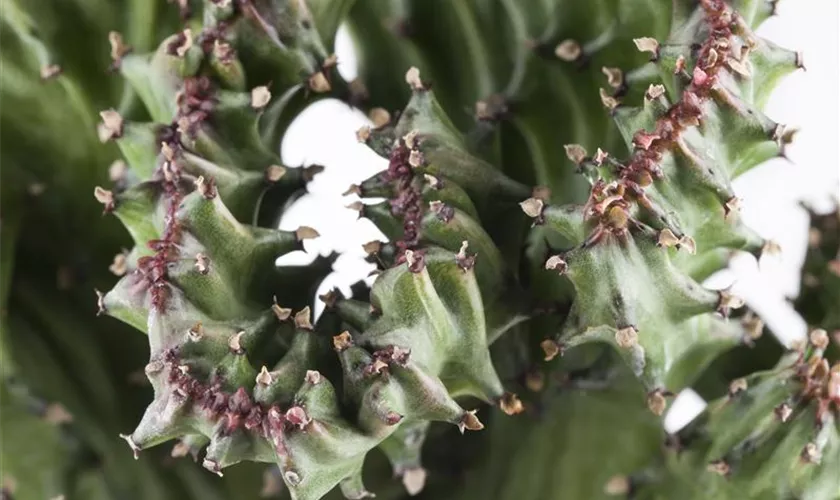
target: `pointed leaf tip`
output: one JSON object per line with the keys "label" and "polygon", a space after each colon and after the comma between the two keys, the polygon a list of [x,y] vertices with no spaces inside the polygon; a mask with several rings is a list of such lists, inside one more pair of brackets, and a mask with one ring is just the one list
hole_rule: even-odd
{"label": "pointed leaf tip", "polygon": [[137,460],[139,459],[139,453],[141,449],[135,442],[130,434],[119,434],[119,437],[127,442],[133,453],[134,459]]}
{"label": "pointed leaf tip", "polygon": [[307,306],[302,309],[296,313],[294,318],[295,326],[300,329],[311,330],[314,328],[311,322],[311,312],[309,306]]}
{"label": "pointed leaf tip", "polygon": [[223,477],[223,472],[222,474],[221,468],[217,462],[209,458],[205,458],[202,463],[202,465],[204,468],[220,477]]}
{"label": "pointed leaf tip", "polygon": [[273,312],[278,320],[282,322],[286,320],[291,316],[292,310],[289,308],[284,308],[275,303],[271,307]]}
{"label": "pointed leaf tip", "polygon": [[259,373],[256,377],[255,381],[258,385],[267,386],[273,384],[273,378],[271,374],[265,365],[263,365]]}

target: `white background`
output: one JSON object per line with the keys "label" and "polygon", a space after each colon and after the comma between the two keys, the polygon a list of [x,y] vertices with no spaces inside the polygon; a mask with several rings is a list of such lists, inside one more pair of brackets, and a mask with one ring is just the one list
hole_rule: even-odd
{"label": "white background", "polygon": [[[705,286],[718,289],[730,286],[762,315],[774,333],[784,342],[805,337],[807,327],[792,310],[786,299],[798,293],[799,270],[805,251],[808,215],[798,206],[802,200],[822,209],[830,207],[831,196],[838,197],[838,155],[840,92],[838,85],[838,16],[840,4],[837,0],[783,0],[778,7],[778,15],[765,22],[757,33],[783,46],[803,53],[806,70],[795,73],[780,83],[764,112],[775,121],[801,129],[788,151],[789,160],[775,159],[739,178],[734,187],[742,202],[741,218],[763,236],[779,243],[783,251],[779,256],[762,259],[759,264],[749,255],[736,258],[728,269],[710,278]],[[336,271],[323,285],[324,290],[337,286],[347,293],[349,284],[365,277],[373,267],[363,262],[362,244],[372,239],[385,239],[372,224],[344,206],[355,199],[340,196],[350,186],[387,167],[386,161],[355,140],[355,130],[369,122],[363,115],[336,101],[322,101],[312,106],[295,121],[284,138],[282,149],[284,163],[291,166],[321,164],[327,168],[310,186],[310,192],[292,208],[281,223],[282,229],[293,229],[301,225],[316,227],[322,237],[307,243],[307,251],[325,254],[332,250],[345,254],[336,262]],[[684,391],[678,398],[664,425],[671,431],[678,429],[702,410],[704,403],[691,391]],[[355,60],[351,41],[343,29],[338,36],[336,49],[341,74],[350,80],[355,76]],[[307,261],[306,255],[284,257],[286,263]]]}

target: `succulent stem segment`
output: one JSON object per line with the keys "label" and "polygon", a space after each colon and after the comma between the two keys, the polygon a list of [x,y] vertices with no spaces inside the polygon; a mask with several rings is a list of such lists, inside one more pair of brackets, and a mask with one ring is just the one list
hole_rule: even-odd
{"label": "succulent stem segment", "polygon": [[[123,436],[134,453],[169,440],[180,439],[176,455],[206,446],[202,466],[221,477],[225,468],[242,461],[276,463],[293,498],[316,500],[338,485],[351,499],[367,496],[360,477],[366,452],[381,444],[413,493],[423,489],[419,450],[430,421],[450,422],[462,431],[483,429],[475,410],[467,411],[453,398],[472,395],[513,414],[523,409],[517,397],[504,391],[487,352],[489,337],[473,247],[482,255],[480,268],[486,279],[500,280],[501,260],[487,235],[469,216],[438,204],[430,214],[421,191],[425,177],[416,175],[425,163],[417,132],[402,133],[385,177],[397,190],[389,212],[404,219],[394,266],[379,277],[370,295],[377,315],[341,314],[348,308],[338,299],[330,306],[348,325],[343,333],[329,332],[329,325],[313,326],[305,291],[325,274],[320,263],[300,269],[273,268],[278,255],[301,249],[303,240],[319,235],[311,227],[289,232],[249,225],[304,187],[312,172],[284,167],[258,134],[272,117],[272,90],[262,85],[243,93],[238,75],[245,63],[225,36],[236,30],[242,42],[246,36],[288,37],[281,19],[249,2],[221,6],[213,1],[205,5],[208,24],[197,37],[188,29],[164,42],[153,56],[119,53],[119,66],[161,125],[133,123],[113,111],[102,112],[102,139],[116,141],[138,181],[120,178],[115,192],[97,188],[95,197],[124,223],[137,245],[120,263],[124,275],[114,289],[100,297],[100,312],[121,319],[147,332],[152,354],[145,370],[156,395],[135,431]],[[280,60],[296,50],[318,48],[317,40],[300,33],[273,48]],[[323,374],[332,370],[319,350],[328,335],[341,367],[338,380]],[[324,92],[331,87],[317,66],[307,80],[311,91]],[[420,248],[421,234],[437,234],[443,246]],[[428,106],[423,85],[415,82],[419,98]],[[335,64],[327,57],[320,69]],[[273,190],[286,194],[271,199]]]}
{"label": "succulent stem segment", "polygon": [[[766,243],[737,220],[737,199],[729,184],[733,178],[783,150],[782,128],[759,113],[750,85],[796,68],[796,57],[757,39],[743,18],[723,1],[701,1],[693,14],[675,18],[672,37],[665,45],[644,37],[635,41],[638,48],[649,53],[665,84],[650,84],[644,94],[644,107],[631,109],[620,104],[618,94],[603,99],[632,153],[624,162],[601,150],[591,158],[580,145],[567,145],[567,154],[593,182],[589,198],[583,206],[556,206],[532,199],[523,203],[523,211],[534,220],[535,229],[557,233],[573,246],[548,258],[545,271],[566,275],[575,286],[577,297],[560,337],[542,343],[548,358],[578,345],[595,341],[611,344],[647,387],[650,409],[660,415],[666,407],[662,394],[674,393],[692,382],[694,376],[720,353],[749,338],[740,325],[715,318],[710,313],[725,317],[744,303],[726,291],[715,292],[703,289],[695,280],[707,276],[721,249],[746,250],[758,254]],[[725,146],[724,134],[736,135],[743,139],[740,148]]]}

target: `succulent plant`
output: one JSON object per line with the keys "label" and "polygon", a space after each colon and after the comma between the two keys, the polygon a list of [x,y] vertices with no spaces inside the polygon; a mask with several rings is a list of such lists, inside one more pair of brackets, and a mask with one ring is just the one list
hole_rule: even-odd
{"label": "succulent plant", "polygon": [[[759,318],[728,290],[710,290],[700,284],[739,251],[761,256],[778,248],[742,223],[732,180],[784,152],[794,132],[761,112],[778,80],[802,66],[801,56],[757,36],[753,30],[776,10],[774,0],[714,0],[551,2],[404,0],[179,0],[168,7],[157,1],[75,1],[53,10],[48,2],[10,2],[3,29],[3,351],[15,364],[3,366],[4,493],[14,498],[247,498],[278,495],[304,500],[342,494],[348,498],[595,498],[618,495],[657,498],[837,498],[840,494],[840,366],[836,315],[838,218],[815,215],[798,309],[813,328],[808,342],[780,354]],[[333,98],[367,113],[371,123],[355,133],[388,167],[347,189],[349,208],[373,222],[387,238],[363,245],[375,276],[352,287],[352,297],[335,290],[316,296],[337,255],[315,256],[308,265],[276,265],[278,257],[300,251],[320,233],[310,226],[280,231],[279,220],[325,167],[284,165],[278,147],[290,124],[312,101]],[[661,423],[678,391],[700,385],[713,401],[697,420],[674,436],[666,434]],[[336,33],[345,22],[361,59],[358,78],[347,82],[337,73]]]}

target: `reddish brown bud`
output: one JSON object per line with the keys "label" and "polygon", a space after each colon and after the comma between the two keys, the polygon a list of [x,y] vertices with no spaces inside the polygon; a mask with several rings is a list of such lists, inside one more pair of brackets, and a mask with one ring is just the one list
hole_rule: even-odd
{"label": "reddish brown bud", "polygon": [[505,393],[499,401],[499,405],[503,412],[509,415],[513,415],[518,414],[524,411],[524,407],[521,401],[516,394],[512,393]]}
{"label": "reddish brown bud", "polygon": [[562,355],[562,346],[555,341],[550,339],[546,339],[541,342],[540,345],[543,350],[545,354],[545,361],[550,361],[559,354]]}
{"label": "reddish brown bud", "polygon": [[476,410],[472,410],[464,413],[458,425],[460,432],[463,433],[465,429],[473,431],[483,430],[484,426],[476,416]]}
{"label": "reddish brown bud", "polygon": [[206,469],[220,477],[223,477],[223,473],[221,472],[221,468],[219,464],[215,461],[206,457],[202,462],[202,466]]}
{"label": "reddish brown bud", "polygon": [[293,406],[286,411],[285,415],[286,421],[302,430],[312,421],[311,417],[307,414],[303,408],[299,406]]}
{"label": "reddish brown bud", "polygon": [[726,317],[728,317],[732,309],[738,309],[744,306],[744,300],[734,295],[727,291],[723,290],[719,292],[719,301],[717,309],[717,312]]}
{"label": "reddish brown bud", "polygon": [[342,352],[352,346],[353,346],[353,341],[349,331],[345,331],[340,334],[333,337],[333,343],[334,349],[338,352]]}
{"label": "reddish brown bud", "polygon": [[356,137],[358,142],[362,143],[366,143],[370,137],[371,133],[371,130],[369,126],[366,125],[359,128],[356,132]]}

